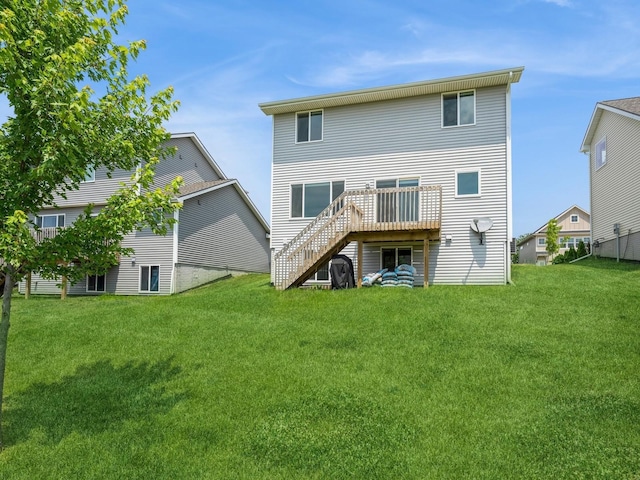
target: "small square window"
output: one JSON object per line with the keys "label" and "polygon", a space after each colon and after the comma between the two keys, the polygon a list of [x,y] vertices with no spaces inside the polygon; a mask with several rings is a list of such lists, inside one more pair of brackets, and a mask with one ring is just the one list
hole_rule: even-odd
{"label": "small square window", "polygon": [[543,246],[546,245],[546,238],[542,237],[539,237],[538,240],[538,244],[539,246]]}
{"label": "small square window", "polygon": [[95,182],[95,168],[93,165],[89,165],[91,166],[88,166],[86,171],[84,180],[80,182],[82,183],[90,183]]}
{"label": "small square window", "polygon": [[570,221],[572,223],[578,223],[579,219],[579,216],[577,214],[573,214],[572,216],[571,214]]}
{"label": "small square window", "polygon": [[456,196],[476,196],[480,195],[480,175],[479,171],[458,171],[456,174]]}

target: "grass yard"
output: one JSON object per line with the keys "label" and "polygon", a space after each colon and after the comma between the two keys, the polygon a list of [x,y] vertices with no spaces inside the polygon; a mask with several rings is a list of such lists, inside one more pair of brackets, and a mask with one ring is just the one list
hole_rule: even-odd
{"label": "grass yard", "polygon": [[434,286],[427,289],[296,290],[279,293],[268,285],[269,276],[253,275],[224,281],[174,297],[87,297],[14,299],[5,398],[5,451],[0,454],[1,479],[510,479],[640,479],[640,265],[590,260],[578,264],[544,267],[514,266],[514,286]]}

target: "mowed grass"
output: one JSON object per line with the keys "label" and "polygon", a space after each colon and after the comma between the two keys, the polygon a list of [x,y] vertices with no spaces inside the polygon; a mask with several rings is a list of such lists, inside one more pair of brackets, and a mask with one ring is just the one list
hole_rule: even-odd
{"label": "mowed grass", "polygon": [[251,275],[224,281],[173,297],[37,298],[14,298],[5,395],[5,449],[0,455],[1,479],[467,479],[640,479],[640,265],[590,260],[576,264],[545,267],[514,266],[514,286],[433,286],[428,289],[299,290],[279,292],[270,287],[268,275]]}

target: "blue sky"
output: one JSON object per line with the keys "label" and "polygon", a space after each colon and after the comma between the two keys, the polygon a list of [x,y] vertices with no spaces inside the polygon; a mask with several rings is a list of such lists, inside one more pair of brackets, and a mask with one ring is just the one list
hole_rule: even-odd
{"label": "blue sky", "polygon": [[173,0],[130,0],[126,26],[120,32],[124,40],[146,39],[147,47],[129,72],[149,74],[153,91],[172,85],[182,106],[167,125],[172,132],[196,132],[227,176],[238,179],[268,222],[270,215],[271,120],[257,108],[261,102],[461,75],[519,66],[526,67],[521,81],[512,88],[514,235],[532,231],[575,203],[589,211],[588,163],[579,149],[596,101],[640,96],[640,3],[636,0],[320,0],[309,1]]}

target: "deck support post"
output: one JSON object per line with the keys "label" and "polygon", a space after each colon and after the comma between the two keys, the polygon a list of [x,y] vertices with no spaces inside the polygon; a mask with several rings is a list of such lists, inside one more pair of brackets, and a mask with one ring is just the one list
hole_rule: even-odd
{"label": "deck support post", "polygon": [[428,289],[429,275],[429,241],[426,237],[423,242],[424,268],[424,278],[423,287]]}
{"label": "deck support post", "polygon": [[363,241],[357,241],[357,288],[362,288],[363,267],[362,263],[363,255]]}

